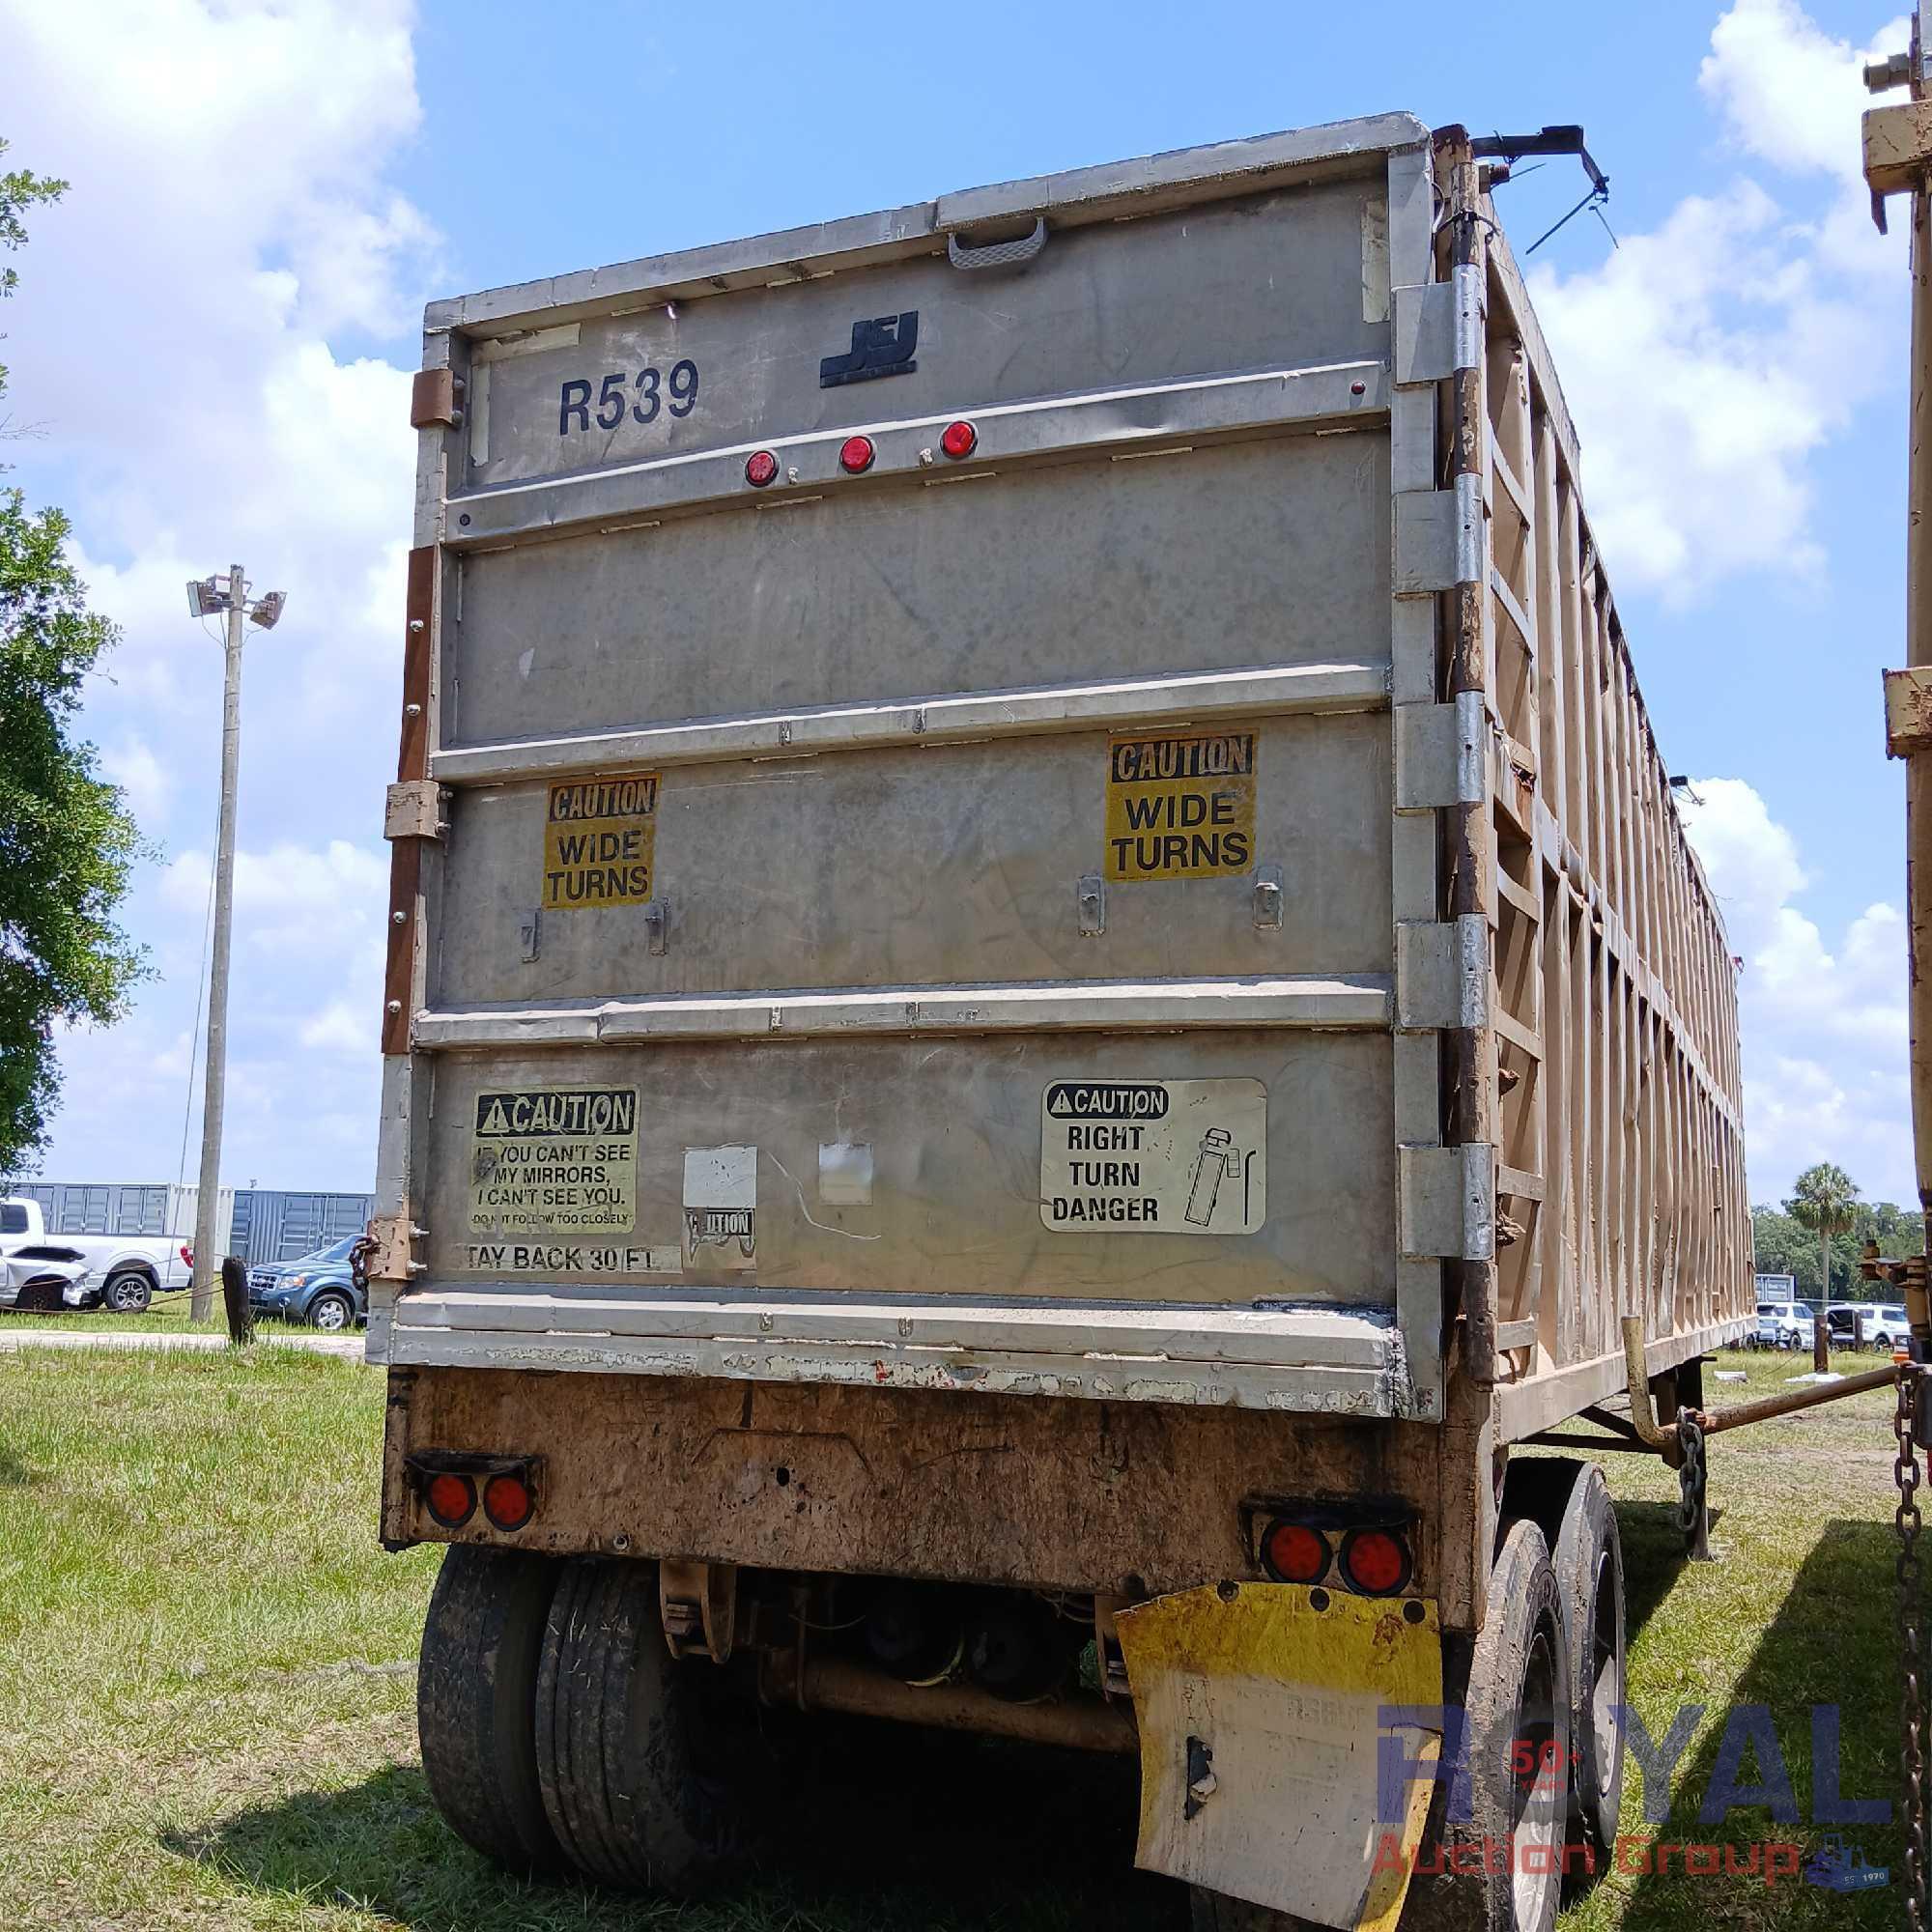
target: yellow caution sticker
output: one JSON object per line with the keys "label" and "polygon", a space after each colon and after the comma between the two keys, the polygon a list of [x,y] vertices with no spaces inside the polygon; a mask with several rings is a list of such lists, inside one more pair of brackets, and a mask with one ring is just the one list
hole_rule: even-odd
{"label": "yellow caution sticker", "polygon": [[1241,875],[1255,865],[1255,734],[1248,732],[1117,736],[1109,740],[1106,796],[1104,877],[1111,883]]}
{"label": "yellow caution sticker", "polygon": [[469,1232],[473,1236],[530,1235],[560,1236],[628,1234],[635,1228],[639,1094],[638,1089],[536,1088],[486,1091],[476,1094],[473,1119]]}
{"label": "yellow caution sticker", "polygon": [[654,894],[654,833],[660,780],[658,773],[639,773],[553,784],[549,787],[544,838],[544,870],[540,905],[547,911],[646,903]]}

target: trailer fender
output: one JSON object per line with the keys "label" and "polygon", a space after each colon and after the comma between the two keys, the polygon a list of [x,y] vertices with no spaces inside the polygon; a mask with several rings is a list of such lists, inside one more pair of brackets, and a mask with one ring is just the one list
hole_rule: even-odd
{"label": "trailer fender", "polygon": [[[1223,1582],[1163,1597],[1115,1615],[1139,1723],[1142,1785],[1136,1863],[1196,1885],[1336,1928],[1395,1932],[1421,1836],[1441,1747],[1442,1655],[1437,1605],[1418,1599],[1370,1599],[1298,1585]],[[1378,1769],[1387,1738],[1391,1762],[1417,1767],[1394,1781],[1393,1802],[1378,1802]],[[1393,1725],[1383,1716],[1399,1705],[1437,1722]]]}

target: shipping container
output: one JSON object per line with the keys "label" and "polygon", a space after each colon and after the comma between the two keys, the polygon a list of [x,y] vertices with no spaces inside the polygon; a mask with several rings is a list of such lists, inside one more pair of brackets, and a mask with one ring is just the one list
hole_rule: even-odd
{"label": "shipping container", "polygon": [[[1406,1884],[1374,1871],[1377,1705],[1467,1702],[1473,1727],[1525,1725],[1581,1752],[1623,1648],[1587,1642],[1610,1585],[1551,1577],[1615,1541],[1599,1473],[1543,1458],[1505,1478],[1507,1450],[1634,1386],[1649,1434],[1696,1399],[1697,1358],[1751,1314],[1732,964],[1717,905],[1687,840],[1581,497],[1577,432],[1470,142],[1395,114],[973,190],[876,214],[431,304],[412,411],[420,446],[405,640],[370,1352],[389,1365],[384,1536],[453,1543],[424,1642],[424,1759],[451,1822],[509,1862],[565,1862],[611,1882],[693,1883],[715,1846],[664,1754],[621,1818],[571,1768],[594,1737],[618,1764],[639,1707],[682,1718],[690,1671],[728,1661],[763,1697],[1142,1753],[1141,1862],[1324,1924],[1392,1923]],[[1477,1775],[1479,1821],[1559,1833],[1567,1802],[1510,1786],[1503,1743]],[[1554,1882],[1440,1881],[1521,1924],[1548,1924]],[[1094,1643],[1084,1691],[1037,1616],[1046,1601]],[[1576,1817],[1614,1826],[1614,1788],[1569,1793]],[[479,1662],[482,1628],[521,1634]]]}
{"label": "shipping container", "polygon": [[374,1196],[355,1193],[244,1189],[236,1193],[229,1250],[252,1267],[298,1259],[363,1230],[374,1209]]}
{"label": "shipping container", "polygon": [[[163,1183],[68,1183],[36,1181],[0,1183],[0,1192],[36,1201],[42,1208],[48,1234],[168,1236],[193,1239],[197,1187]],[[221,1189],[222,1226],[233,1224],[235,1189]]]}

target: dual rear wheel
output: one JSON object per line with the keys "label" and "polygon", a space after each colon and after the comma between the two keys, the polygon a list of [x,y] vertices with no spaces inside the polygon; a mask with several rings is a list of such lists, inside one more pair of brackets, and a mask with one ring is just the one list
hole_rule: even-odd
{"label": "dual rear wheel", "polygon": [[636,1560],[556,1559],[456,1545],[445,1555],[425,1627],[418,1690],[418,1719],[425,1772],[438,1806],[458,1833],[487,1858],[531,1875],[577,1873],[608,1887],[676,1893],[694,1889],[731,1849],[731,1808],[722,1785],[703,1773],[694,1725],[695,1681],[669,1655],[659,1621],[657,1566]]}

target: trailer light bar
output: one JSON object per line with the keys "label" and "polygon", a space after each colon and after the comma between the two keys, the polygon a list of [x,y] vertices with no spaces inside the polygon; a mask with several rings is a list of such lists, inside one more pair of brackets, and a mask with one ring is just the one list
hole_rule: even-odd
{"label": "trailer light bar", "polygon": [[1274,1581],[1306,1585],[1319,1582],[1328,1570],[1331,1554],[1328,1541],[1320,1531],[1304,1523],[1279,1519],[1269,1524],[1262,1540],[1261,1552],[1264,1568]]}
{"label": "trailer light bar", "polygon": [[459,1528],[474,1512],[477,1500],[475,1485],[469,1476],[451,1471],[444,1471],[431,1476],[423,1487],[424,1500],[431,1516],[441,1527]]}
{"label": "trailer light bar", "polygon": [[1342,1540],[1339,1561],[1342,1577],[1354,1593],[1369,1596],[1392,1596],[1400,1593],[1412,1575],[1412,1560],[1406,1541],[1391,1530],[1377,1528],[1353,1529]]}

